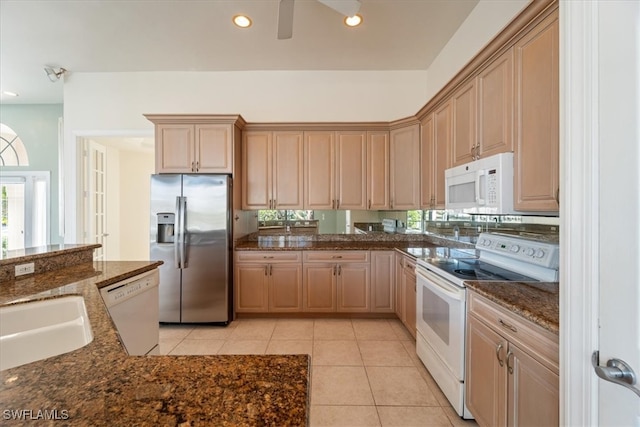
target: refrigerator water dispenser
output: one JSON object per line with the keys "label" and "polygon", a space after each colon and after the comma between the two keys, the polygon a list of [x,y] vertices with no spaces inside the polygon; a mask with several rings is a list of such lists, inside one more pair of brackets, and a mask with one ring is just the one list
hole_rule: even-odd
{"label": "refrigerator water dispenser", "polygon": [[157,243],[174,243],[175,218],[175,213],[157,213]]}

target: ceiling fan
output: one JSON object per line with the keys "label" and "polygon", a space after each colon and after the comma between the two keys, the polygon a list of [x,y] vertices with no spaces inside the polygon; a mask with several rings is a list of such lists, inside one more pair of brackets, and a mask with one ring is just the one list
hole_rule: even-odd
{"label": "ceiling fan", "polygon": [[[278,14],[278,28],[277,39],[289,39],[292,37],[293,27],[293,18],[294,4],[295,0],[280,0]],[[361,0],[316,0],[319,2],[341,14],[348,17],[354,16],[359,11],[361,4]]]}

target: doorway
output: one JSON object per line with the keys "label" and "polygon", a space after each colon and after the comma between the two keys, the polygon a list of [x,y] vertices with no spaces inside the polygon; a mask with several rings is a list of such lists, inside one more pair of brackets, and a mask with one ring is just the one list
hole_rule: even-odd
{"label": "doorway", "polygon": [[94,252],[94,261],[120,261],[149,260],[149,193],[150,175],[154,173],[155,163],[153,138],[148,137],[100,136],[86,136],[79,139],[82,175],[82,179],[78,181],[82,197],[81,234],[84,243],[98,243],[103,246]]}
{"label": "doorway", "polygon": [[30,171],[24,172],[10,171],[2,174],[0,178],[0,193],[1,243],[2,251],[14,250],[49,245],[49,205],[50,175],[48,171]]}

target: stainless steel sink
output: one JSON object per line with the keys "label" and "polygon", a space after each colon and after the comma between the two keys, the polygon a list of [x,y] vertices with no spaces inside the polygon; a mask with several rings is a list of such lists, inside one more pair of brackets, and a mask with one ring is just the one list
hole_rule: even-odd
{"label": "stainless steel sink", "polygon": [[10,305],[0,307],[0,371],[72,351],[84,346],[94,340],[83,296],[66,296],[44,300]]}

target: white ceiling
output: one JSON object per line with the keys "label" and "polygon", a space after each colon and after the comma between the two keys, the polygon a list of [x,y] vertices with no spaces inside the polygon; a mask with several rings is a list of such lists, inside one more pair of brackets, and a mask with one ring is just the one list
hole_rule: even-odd
{"label": "white ceiling", "polygon": [[[363,0],[360,12],[364,19],[363,25],[355,29],[345,27],[338,13],[314,0],[295,0],[293,39],[276,40],[278,0],[0,0],[0,91],[19,92],[19,98],[9,98],[2,94],[1,102],[7,104],[62,103],[62,81],[51,83],[45,75],[44,66],[63,67],[71,73],[156,71],[285,70],[426,70],[443,47],[480,0]],[[253,26],[244,30],[234,27],[230,18],[239,13],[248,14],[253,20]]]}

